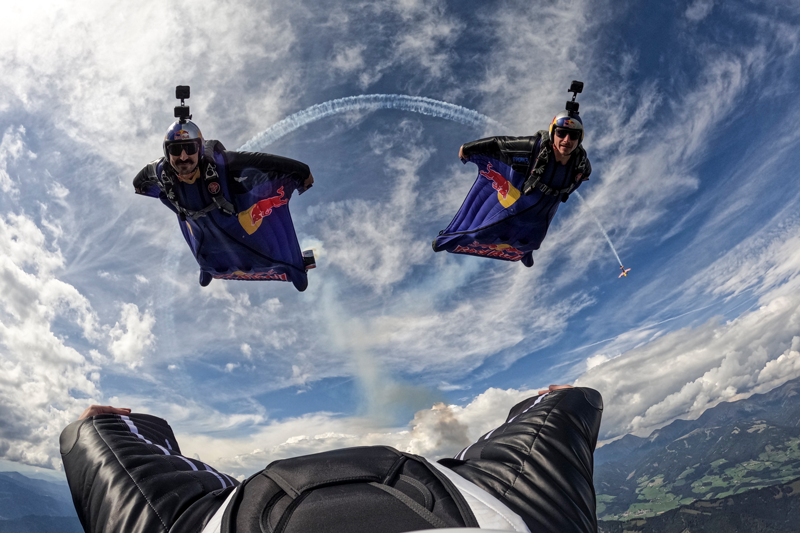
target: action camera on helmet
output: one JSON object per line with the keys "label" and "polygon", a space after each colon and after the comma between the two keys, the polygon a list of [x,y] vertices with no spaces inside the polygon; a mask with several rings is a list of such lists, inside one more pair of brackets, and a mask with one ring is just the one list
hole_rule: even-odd
{"label": "action camera on helmet", "polygon": [[174,111],[174,116],[179,119],[180,123],[185,123],[187,119],[191,119],[192,117],[189,106],[185,105],[184,100],[190,97],[190,86],[176,86],[176,98],[181,100],[180,106],[175,106]]}
{"label": "action camera on helmet", "polygon": [[577,117],[579,108],[579,103],[575,102],[577,95],[582,92],[584,85],[582,81],[573,80],[567,92],[572,92],[573,94],[572,100],[566,102],[566,110],[570,117]]}

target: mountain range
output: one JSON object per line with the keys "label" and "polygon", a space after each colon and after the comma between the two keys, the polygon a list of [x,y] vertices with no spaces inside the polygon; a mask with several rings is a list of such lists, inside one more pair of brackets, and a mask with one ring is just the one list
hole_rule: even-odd
{"label": "mountain range", "polygon": [[769,392],[733,402],[724,402],[706,411],[695,420],[677,420],[645,437],[629,435],[598,449],[595,454],[595,482],[600,520],[613,521],[647,518],[697,502],[723,499],[770,486],[788,484],[800,476],[800,380],[795,379]]}
{"label": "mountain range", "polygon": [[77,517],[67,485],[29,478],[17,472],[0,472],[0,533],[82,533],[83,530]]}

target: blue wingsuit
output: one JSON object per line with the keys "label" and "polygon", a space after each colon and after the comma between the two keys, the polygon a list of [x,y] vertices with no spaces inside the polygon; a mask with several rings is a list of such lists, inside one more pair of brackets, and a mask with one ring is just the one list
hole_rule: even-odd
{"label": "blue wingsuit", "polygon": [[308,166],[300,162],[270,154],[228,151],[217,141],[208,140],[205,146],[205,155],[199,159],[200,176],[192,183],[181,182],[164,157],[150,163],[138,173],[133,182],[136,193],[158,198],[177,215],[182,233],[201,269],[201,275],[222,279],[291,281],[300,292],[308,286],[306,270],[288,206],[292,194],[296,189],[300,195],[311,185],[306,183],[311,171]]}
{"label": "blue wingsuit", "polygon": [[521,261],[527,266],[533,266],[532,251],[539,249],[559,205],[590,176],[591,166],[583,148],[578,145],[566,165],[559,164],[554,157],[552,143],[546,129],[533,136],[517,137],[499,136],[474,141],[463,145],[464,163],[473,162],[478,166],[478,176],[461,207],[449,226],[433,242],[433,250],[488,257],[508,261]]}

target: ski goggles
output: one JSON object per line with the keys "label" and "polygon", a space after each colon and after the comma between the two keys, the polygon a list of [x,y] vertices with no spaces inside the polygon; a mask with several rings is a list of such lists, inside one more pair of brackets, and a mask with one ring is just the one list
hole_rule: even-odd
{"label": "ski goggles", "polygon": [[167,146],[167,150],[170,155],[178,157],[185,151],[187,155],[191,156],[198,152],[198,144],[195,142],[185,142],[181,143],[172,143]]}
{"label": "ski goggles", "polygon": [[576,140],[580,139],[581,131],[577,130],[573,130],[562,128],[555,128],[555,135],[559,137],[564,138],[568,136],[570,140]]}

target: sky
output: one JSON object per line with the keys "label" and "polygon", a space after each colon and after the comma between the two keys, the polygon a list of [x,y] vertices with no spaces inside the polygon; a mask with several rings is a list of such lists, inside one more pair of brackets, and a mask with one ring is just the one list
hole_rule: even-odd
{"label": "sky", "polygon": [[[181,4],[35,0],[6,6],[0,32],[0,469],[62,478],[57,435],[90,404],[109,404],[161,416],[172,424],[184,453],[241,478],[277,459],[345,446],[387,444],[432,458],[449,456],[503,421],[511,406],[550,384],[570,383],[598,389],[605,399],[602,442],[630,433],[645,435],[677,418],[694,418],[718,403],[764,392],[800,375],[800,154],[799,150],[800,4],[793,0],[698,0],[646,3],[619,0],[318,2],[280,0]],[[174,86],[190,84],[193,119],[208,138],[235,150],[290,115],[332,100],[375,93],[430,98],[482,114],[492,121],[468,124],[399,109],[354,109],[310,122],[258,149],[302,161],[312,169],[316,185],[289,204],[302,248],[314,248],[318,263],[303,294],[287,282],[213,282],[204,289],[173,214],[157,200],[133,194],[132,178],[162,151],[162,136],[173,120]],[[460,144],[491,135],[532,135],[563,109],[572,79],[586,83],[579,100],[593,172],[577,198],[561,205],[533,266],[431,251],[431,240],[451,221],[478,173],[457,159]],[[597,224],[603,228],[630,275],[618,280],[619,263]]]}

